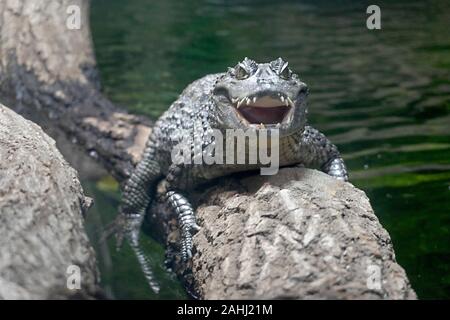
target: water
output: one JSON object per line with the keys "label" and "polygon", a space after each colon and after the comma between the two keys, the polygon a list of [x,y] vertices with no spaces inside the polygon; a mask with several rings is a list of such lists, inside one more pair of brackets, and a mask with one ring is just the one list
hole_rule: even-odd
{"label": "water", "polygon": [[[365,25],[367,3],[344,1],[256,1],[94,0],[92,4],[91,21],[97,57],[105,93],[118,104],[127,106],[132,112],[145,114],[155,118],[164,111],[188,83],[208,73],[220,72],[247,56],[259,61],[268,61],[281,56],[289,61],[290,65],[310,87],[310,123],[325,133],[339,147],[348,166],[352,183],[366,191],[378,217],[392,237],[398,262],[404,267],[419,298],[450,298],[450,13],[450,3],[444,0],[420,2],[398,1],[394,3],[378,1],[382,16],[382,30],[369,31]],[[112,255],[119,267],[103,262],[105,285],[118,298],[152,297],[180,298],[185,296],[176,280],[158,271],[166,288],[160,296],[148,294],[130,252]],[[106,178],[99,182],[85,181],[88,191],[97,197],[97,210],[105,217],[94,225],[104,224],[116,212],[118,201],[117,187]],[[155,252],[152,256],[156,266],[162,263],[163,248],[146,235],[147,247]]]}

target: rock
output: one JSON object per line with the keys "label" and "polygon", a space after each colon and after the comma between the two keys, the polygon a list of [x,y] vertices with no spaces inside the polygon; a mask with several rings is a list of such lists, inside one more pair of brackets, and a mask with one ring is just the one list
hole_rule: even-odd
{"label": "rock", "polygon": [[[97,292],[98,275],[95,256],[84,229],[83,213],[89,206],[92,200],[84,196],[76,171],[69,166],[55,146],[54,140],[49,137],[35,124],[23,118],[4,106],[0,104],[0,280],[0,299],[92,298]],[[67,290],[67,268],[72,265],[77,265],[81,271],[81,290]]]}

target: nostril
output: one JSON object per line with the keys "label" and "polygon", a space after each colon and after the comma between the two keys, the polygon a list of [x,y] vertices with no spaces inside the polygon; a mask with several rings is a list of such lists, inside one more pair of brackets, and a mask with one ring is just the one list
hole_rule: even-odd
{"label": "nostril", "polygon": [[271,79],[267,79],[261,78],[263,79],[259,79],[257,80],[258,84],[271,84],[269,85],[273,84],[273,81]]}

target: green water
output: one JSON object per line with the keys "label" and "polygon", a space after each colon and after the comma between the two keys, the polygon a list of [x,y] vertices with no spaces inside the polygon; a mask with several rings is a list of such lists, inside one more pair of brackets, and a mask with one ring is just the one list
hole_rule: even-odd
{"label": "green water", "polygon": [[[208,73],[221,72],[246,56],[264,62],[282,55],[310,87],[310,122],[338,145],[348,166],[352,183],[366,191],[381,222],[391,235],[399,263],[404,267],[419,298],[450,298],[450,26],[450,3],[446,1],[406,2],[376,1],[381,8],[382,30],[369,31],[365,25],[367,3],[344,1],[264,1],[92,0],[91,22],[96,52],[105,93],[114,101],[129,108],[132,112],[145,114],[155,118],[164,111],[188,83]],[[162,264],[163,248],[146,235],[144,240],[164,288],[160,296],[149,293],[133,258],[127,250],[116,253],[109,248],[99,248],[105,287],[117,298],[184,298],[185,294],[177,281],[156,267]],[[84,181],[87,190],[98,200],[89,228],[103,226],[116,213],[118,202],[117,188],[112,181]]]}

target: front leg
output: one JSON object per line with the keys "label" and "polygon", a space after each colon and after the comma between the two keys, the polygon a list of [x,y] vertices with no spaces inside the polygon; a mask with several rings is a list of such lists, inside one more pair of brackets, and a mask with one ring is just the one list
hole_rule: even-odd
{"label": "front leg", "polygon": [[186,197],[180,193],[176,191],[171,190],[166,193],[167,200],[168,202],[176,213],[181,231],[181,254],[183,261],[187,261],[188,259],[192,258],[192,248],[193,250],[192,238],[193,234],[200,229],[196,222],[194,210],[192,206]]}
{"label": "front leg", "polygon": [[337,147],[333,144],[319,131],[309,126],[306,126],[300,144],[300,153],[301,161],[308,166],[319,167],[324,172],[340,180],[348,181],[348,173],[344,162],[339,153]]}
{"label": "front leg", "polygon": [[348,175],[346,167],[343,159],[338,155],[338,156],[333,157],[326,163],[321,167],[322,171],[340,180],[347,181],[348,181]]}
{"label": "front leg", "polygon": [[151,194],[153,194],[156,184],[161,176],[161,171],[160,166],[155,156],[155,149],[150,141],[144,152],[142,159],[138,164],[125,184],[122,193],[122,202],[120,208],[120,213],[122,218],[125,222],[118,234],[119,238],[118,246],[120,246],[121,242],[123,236],[127,237],[131,244],[137,246],[139,238],[140,229],[147,209],[151,201]]}
{"label": "front leg", "polygon": [[192,237],[200,228],[196,222],[195,211],[191,203],[184,195],[184,190],[191,188],[200,182],[201,178],[195,178],[198,167],[194,165],[172,164],[169,168],[167,177],[166,178],[166,200],[175,212],[176,213],[181,233],[181,255],[184,262],[192,258],[192,249],[193,251]]}
{"label": "front leg", "polygon": [[147,257],[140,245],[139,240],[140,231],[146,212],[146,210],[151,201],[151,196],[157,183],[161,176],[161,171],[160,166],[155,156],[155,150],[150,139],[143,154],[142,160],[138,164],[128,180],[126,182],[123,189],[122,200],[118,219],[117,242],[118,249],[119,249],[124,237],[128,240],[130,245],[145,276],[150,287],[155,293],[159,293],[159,286],[155,279]]}

